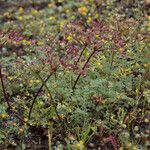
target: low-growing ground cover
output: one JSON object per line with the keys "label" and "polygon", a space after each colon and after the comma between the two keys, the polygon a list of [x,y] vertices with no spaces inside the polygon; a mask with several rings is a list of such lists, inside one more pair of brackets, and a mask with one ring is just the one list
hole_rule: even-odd
{"label": "low-growing ground cover", "polygon": [[7,149],[30,150],[38,149],[43,150],[50,149],[61,150],[90,150],[94,149],[107,150],[147,150],[149,147],[149,120],[150,112],[149,108],[150,96],[150,55],[149,50],[150,44],[150,17],[148,14],[148,6],[142,1],[134,2],[113,0],[115,1],[75,0],[61,0],[51,1],[45,0],[19,1],[16,0],[12,1],[0,1],[1,10],[0,15],[0,30],[0,89],[0,149]]}

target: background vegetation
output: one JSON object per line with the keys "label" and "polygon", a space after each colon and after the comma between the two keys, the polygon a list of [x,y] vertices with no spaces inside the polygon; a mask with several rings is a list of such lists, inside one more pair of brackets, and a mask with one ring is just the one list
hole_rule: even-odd
{"label": "background vegetation", "polygon": [[44,150],[48,149],[61,150],[90,150],[94,149],[111,150],[148,150],[149,146],[149,122],[150,112],[149,108],[150,98],[150,55],[149,51],[150,45],[150,25],[149,6],[147,1],[125,0],[35,0],[27,0],[23,1],[15,0],[0,0],[0,78],[1,82],[0,89],[0,149],[28,150],[37,149]]}

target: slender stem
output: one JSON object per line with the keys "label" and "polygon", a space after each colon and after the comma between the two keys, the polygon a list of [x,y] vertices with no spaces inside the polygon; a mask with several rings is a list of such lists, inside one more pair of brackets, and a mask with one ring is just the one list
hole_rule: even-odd
{"label": "slender stem", "polygon": [[86,46],[84,46],[83,50],[82,50],[78,59],[76,63],[77,64],[80,60],[86,48]]}
{"label": "slender stem", "polygon": [[49,79],[52,75],[52,72],[43,82],[41,86],[37,92],[33,100],[29,111],[28,118],[29,120],[31,117],[31,115],[34,104],[38,96],[45,84]]}
{"label": "slender stem", "polygon": [[[90,55],[82,68],[82,70],[84,70],[89,62],[91,58],[92,58],[95,53],[95,52],[99,52],[103,50],[106,50],[104,49],[100,49],[104,46],[102,45],[100,46],[96,49],[93,49],[92,53]],[[78,82],[80,78],[81,74],[79,74],[76,79],[72,88],[74,94],[74,91]]]}
{"label": "slender stem", "polygon": [[44,82],[44,81],[39,74],[38,75],[40,79],[44,84],[44,85],[47,90],[49,94],[50,92],[50,97],[52,104],[52,105],[57,116],[60,122],[61,122],[61,116],[60,118],[59,114],[57,110],[57,107],[54,102],[53,98],[49,89],[46,84],[46,82]]}
{"label": "slender stem", "polygon": [[0,65],[0,76],[2,88],[3,92],[4,98],[9,108],[11,108],[11,105],[10,105],[8,96],[7,96],[4,84],[2,73],[2,67]]}
{"label": "slender stem", "polygon": [[[83,71],[85,69],[87,64],[88,64],[90,60],[97,50],[94,49],[92,53],[90,55],[82,68]],[[72,88],[73,92],[76,87],[78,81],[79,81],[81,75],[80,73],[77,77],[73,86]]]}

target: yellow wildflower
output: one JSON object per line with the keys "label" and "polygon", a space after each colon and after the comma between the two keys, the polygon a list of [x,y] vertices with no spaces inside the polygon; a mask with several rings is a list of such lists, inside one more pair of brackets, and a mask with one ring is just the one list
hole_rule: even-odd
{"label": "yellow wildflower", "polygon": [[43,42],[39,41],[37,42],[38,46],[44,45],[43,44]]}
{"label": "yellow wildflower", "polygon": [[24,118],[24,121],[27,122],[28,120],[28,118]]}
{"label": "yellow wildflower", "polygon": [[147,62],[146,64],[145,62],[144,67],[148,67],[149,66]]}
{"label": "yellow wildflower", "polygon": [[33,80],[29,80],[29,85],[33,85],[34,81]]}
{"label": "yellow wildflower", "polygon": [[64,119],[65,116],[62,114],[60,116],[61,119]]}
{"label": "yellow wildflower", "polygon": [[83,149],[84,145],[83,146],[83,141],[82,140],[77,144],[76,145],[77,149]]}
{"label": "yellow wildflower", "polygon": [[119,150],[123,150],[122,146],[121,148],[120,146]]}
{"label": "yellow wildflower", "polygon": [[37,14],[39,12],[35,9],[31,9],[31,13],[33,14]]}
{"label": "yellow wildflower", "polygon": [[101,62],[97,61],[96,63],[96,67],[102,68],[102,66]]}
{"label": "yellow wildflower", "polygon": [[23,19],[23,17],[21,16],[19,16],[17,17],[19,21],[22,21]]}
{"label": "yellow wildflower", "polygon": [[13,77],[8,77],[8,80],[12,81],[13,79]]}
{"label": "yellow wildflower", "polygon": [[78,8],[79,13],[83,15],[87,15],[88,11],[89,10],[85,7],[82,7]]}
{"label": "yellow wildflower", "polygon": [[135,65],[138,69],[140,66],[137,62]]}
{"label": "yellow wildflower", "polygon": [[47,95],[49,98],[51,95],[50,91]]}
{"label": "yellow wildflower", "polygon": [[129,47],[129,44],[127,42],[125,46],[128,47]]}
{"label": "yellow wildflower", "polygon": [[92,22],[92,18],[90,17],[88,17],[87,22],[87,23],[91,23]]}
{"label": "yellow wildflower", "polygon": [[97,38],[100,36],[98,35],[94,36]]}
{"label": "yellow wildflower", "polygon": [[126,144],[126,148],[129,149],[130,148],[132,144],[130,142]]}
{"label": "yellow wildflower", "polygon": [[99,16],[98,12],[97,14],[96,12],[95,18],[98,18]]}
{"label": "yellow wildflower", "polygon": [[135,146],[133,146],[132,150],[137,150],[137,147]]}
{"label": "yellow wildflower", "polygon": [[73,41],[73,38],[70,36],[68,36],[67,39],[69,41]]}
{"label": "yellow wildflower", "polygon": [[68,9],[66,9],[65,12],[68,13],[71,11]]}
{"label": "yellow wildflower", "polygon": [[150,20],[150,16],[147,16],[147,19]]}
{"label": "yellow wildflower", "polygon": [[5,114],[1,114],[1,118],[4,118],[2,119],[6,118],[6,115]]}
{"label": "yellow wildflower", "polygon": [[23,42],[22,43],[26,44],[27,42],[27,40],[25,39],[21,41]]}
{"label": "yellow wildflower", "polygon": [[60,23],[60,28],[61,30],[64,26],[66,22],[67,21],[63,21],[61,22]]}
{"label": "yellow wildflower", "polygon": [[121,53],[125,50],[123,48],[119,48],[119,52]]}
{"label": "yellow wildflower", "polygon": [[21,6],[19,9],[19,13],[23,13],[24,11],[24,10]]}
{"label": "yellow wildflower", "polygon": [[49,19],[50,21],[55,20],[55,17],[54,16],[50,16]]}
{"label": "yellow wildflower", "polygon": [[13,124],[13,126],[15,126],[16,128],[17,125],[15,121]]}
{"label": "yellow wildflower", "polygon": [[31,41],[27,41],[27,44],[30,45],[31,43]]}

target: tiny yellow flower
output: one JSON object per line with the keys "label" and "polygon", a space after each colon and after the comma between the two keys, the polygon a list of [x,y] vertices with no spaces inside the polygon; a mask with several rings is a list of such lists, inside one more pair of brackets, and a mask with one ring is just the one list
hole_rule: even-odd
{"label": "tiny yellow flower", "polygon": [[150,16],[147,16],[147,19],[150,20]]}
{"label": "tiny yellow flower", "polygon": [[130,142],[126,144],[126,148],[129,149],[130,148],[132,144]]}
{"label": "tiny yellow flower", "polygon": [[145,62],[144,67],[148,67],[148,63],[147,65]]}
{"label": "tiny yellow flower", "polygon": [[96,63],[96,67],[101,68],[102,68],[102,64],[98,61]]}
{"label": "tiny yellow flower", "polygon": [[65,12],[68,13],[71,11],[68,9],[66,9]]}
{"label": "tiny yellow flower", "polygon": [[37,43],[38,47],[39,46],[43,45],[43,42],[39,41]]}
{"label": "tiny yellow flower", "polygon": [[60,29],[62,29],[64,27],[65,23],[65,21],[61,21],[63,22],[60,22]]}
{"label": "tiny yellow flower", "polygon": [[28,96],[31,94],[28,92],[25,94]]}
{"label": "tiny yellow flower", "polygon": [[19,21],[22,21],[23,19],[23,17],[21,16],[19,16],[17,17]]}
{"label": "tiny yellow flower", "polygon": [[120,146],[119,150],[123,150],[122,146],[121,148]]}
{"label": "tiny yellow flower", "polygon": [[30,45],[31,45],[31,41],[27,41],[27,44]]}
{"label": "tiny yellow flower", "polygon": [[82,140],[77,144],[76,145],[77,149],[83,149],[84,145],[83,146],[83,141]]}
{"label": "tiny yellow flower", "polygon": [[37,14],[39,12],[35,9],[31,9],[31,14]]}
{"label": "tiny yellow flower", "polygon": [[49,98],[51,95],[50,91],[47,95]]}
{"label": "tiny yellow flower", "polygon": [[13,124],[13,126],[15,126],[16,128],[17,125],[15,121]]}
{"label": "tiny yellow flower", "polygon": [[62,114],[60,116],[61,119],[64,119],[65,116]]}
{"label": "tiny yellow flower", "polygon": [[50,21],[55,20],[55,17],[54,16],[50,16],[49,19]]}
{"label": "tiny yellow flower", "polygon": [[83,145],[83,141],[82,140],[79,142],[82,146]]}
{"label": "tiny yellow flower", "polygon": [[28,122],[28,118],[24,118],[24,121],[27,122]]}
{"label": "tiny yellow flower", "polygon": [[33,80],[29,80],[29,84],[31,85],[35,82]]}
{"label": "tiny yellow flower", "polygon": [[125,46],[128,47],[129,47],[129,44],[127,42]]}
{"label": "tiny yellow flower", "polygon": [[68,36],[67,39],[69,41],[73,41],[73,38],[70,36]]}
{"label": "tiny yellow flower", "polygon": [[85,7],[82,7],[78,8],[79,13],[83,15],[87,15],[88,11],[89,10]]}
{"label": "tiny yellow flower", "polygon": [[6,115],[5,114],[1,114],[1,118],[4,118],[2,119],[6,118]]}
{"label": "tiny yellow flower", "polygon": [[24,11],[24,10],[21,6],[19,9],[19,13],[23,13]]}
{"label": "tiny yellow flower", "polygon": [[133,146],[132,150],[138,150],[136,146]]}
{"label": "tiny yellow flower", "polygon": [[13,79],[13,77],[8,77],[8,80],[12,81]]}
{"label": "tiny yellow flower", "polygon": [[97,38],[100,36],[98,35],[94,36]]}
{"label": "tiny yellow flower", "polygon": [[84,57],[87,58],[91,55],[90,54],[87,50],[84,54]]}
{"label": "tiny yellow flower", "polygon": [[135,65],[138,69],[140,66],[137,62]]}
{"label": "tiny yellow flower", "polygon": [[23,38],[22,43],[26,44],[24,43],[27,43],[27,41],[28,40],[24,39]]}
{"label": "tiny yellow flower", "polygon": [[88,17],[87,22],[87,23],[91,23],[92,21],[92,17]]}
{"label": "tiny yellow flower", "polygon": [[96,12],[95,18],[98,18],[99,16],[98,12],[97,14]]}
{"label": "tiny yellow flower", "polygon": [[119,52],[122,53],[124,49],[123,48],[119,48]]}

